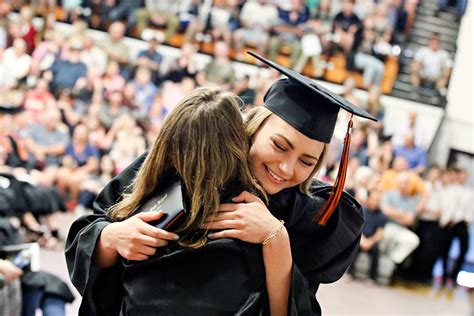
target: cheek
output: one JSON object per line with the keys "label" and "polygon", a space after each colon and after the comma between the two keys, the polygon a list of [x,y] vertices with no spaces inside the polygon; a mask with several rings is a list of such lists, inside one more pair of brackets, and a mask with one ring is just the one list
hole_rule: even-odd
{"label": "cheek", "polygon": [[299,166],[295,173],[294,181],[296,184],[300,184],[307,180],[311,175],[311,174],[314,169],[314,167],[310,168],[306,168],[302,166],[300,168]]}

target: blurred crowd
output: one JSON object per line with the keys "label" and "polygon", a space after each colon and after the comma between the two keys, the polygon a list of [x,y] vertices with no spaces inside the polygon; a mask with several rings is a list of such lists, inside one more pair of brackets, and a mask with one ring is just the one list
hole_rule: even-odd
{"label": "blurred crowd", "polygon": [[[197,86],[217,85],[242,97],[242,111],[262,104],[264,93],[279,74],[237,77],[231,58],[242,59],[242,48],[252,44],[263,54],[275,59],[282,45],[291,47],[291,66],[299,71],[311,59],[315,76],[319,76],[327,65],[321,56],[342,52],[353,67],[364,70],[364,86],[369,89],[368,98],[362,101],[354,93],[354,81],[347,79],[342,96],[380,118],[378,123],[363,124],[356,122],[353,134],[346,187],[363,205],[367,223],[361,241],[361,252],[370,255],[369,277],[377,281],[379,257],[386,257],[399,266],[404,276],[424,282],[430,282],[434,263],[439,256],[445,259],[445,282],[452,283],[462,264],[467,248],[467,225],[472,219],[472,188],[465,185],[466,172],[452,167],[445,169],[430,165],[427,152],[429,143],[415,112],[410,112],[393,135],[384,135],[384,117],[379,88],[384,69],[384,59],[393,52],[393,46],[405,41],[418,1],[347,1],[210,1],[206,0],[170,1],[64,1],[65,19],[71,22],[70,32],[64,33],[55,28],[55,1],[35,1],[37,13],[27,4],[18,9],[18,14],[11,13],[14,8],[7,2],[0,3],[0,197],[0,217],[18,219],[15,224],[28,241],[37,241],[46,247],[56,247],[61,238],[55,219],[57,212],[73,211],[79,216],[92,207],[93,200],[104,184],[128,165],[154,141],[167,114],[182,98]],[[442,53],[443,62],[425,63],[430,52],[441,49],[430,43],[429,47],[415,56],[417,75],[412,78],[414,84],[424,78],[434,80],[438,89],[446,88],[447,79],[439,84],[433,70],[422,71],[423,67],[437,68],[439,76],[445,76],[444,65],[451,66]],[[324,170],[318,176],[331,183],[338,168],[342,140],[335,137],[331,143]],[[153,32],[146,35],[147,47],[134,56],[123,40],[125,35],[137,36],[152,25],[165,30],[163,38]],[[160,46],[170,42],[177,32],[183,33],[185,39],[178,58],[165,62]],[[200,40],[214,43],[213,57],[207,65],[197,65],[196,58]],[[461,240],[461,254],[453,266],[448,259],[449,248],[454,238]],[[97,42],[86,32],[92,27],[107,30],[105,40]],[[42,27],[36,26],[32,20],[38,12],[43,14]]]}

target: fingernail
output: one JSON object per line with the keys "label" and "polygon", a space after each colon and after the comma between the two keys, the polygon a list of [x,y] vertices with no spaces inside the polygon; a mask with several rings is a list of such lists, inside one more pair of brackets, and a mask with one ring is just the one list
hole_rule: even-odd
{"label": "fingernail", "polygon": [[174,241],[178,241],[180,237],[178,235],[174,235],[173,238]]}
{"label": "fingernail", "polygon": [[208,239],[209,238],[213,238],[214,234],[212,233],[208,233],[210,234],[207,234]]}

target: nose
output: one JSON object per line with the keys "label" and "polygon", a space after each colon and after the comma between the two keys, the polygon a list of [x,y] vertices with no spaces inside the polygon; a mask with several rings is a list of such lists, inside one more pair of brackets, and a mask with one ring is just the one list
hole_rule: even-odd
{"label": "nose", "polygon": [[281,161],[279,165],[280,176],[284,177],[286,179],[290,179],[293,177],[294,171],[294,163],[290,161]]}

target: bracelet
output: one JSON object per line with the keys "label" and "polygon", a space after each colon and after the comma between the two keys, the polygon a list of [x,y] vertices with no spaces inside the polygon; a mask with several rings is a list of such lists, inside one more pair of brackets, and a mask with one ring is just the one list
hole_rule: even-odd
{"label": "bracelet", "polygon": [[271,240],[281,232],[284,227],[284,221],[282,220],[281,219],[279,225],[274,228],[264,240],[263,239],[262,245],[266,245],[266,244],[270,243]]}

